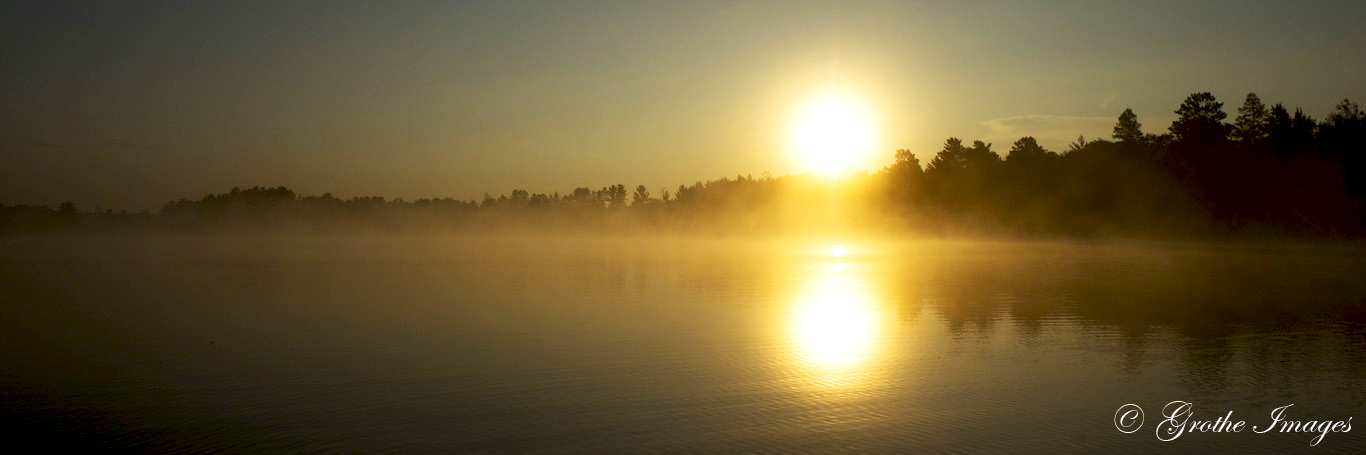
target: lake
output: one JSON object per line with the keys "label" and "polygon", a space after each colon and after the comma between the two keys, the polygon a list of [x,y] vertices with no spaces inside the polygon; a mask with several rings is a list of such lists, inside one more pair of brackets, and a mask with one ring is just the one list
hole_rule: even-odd
{"label": "lake", "polygon": [[[1107,452],[1198,451],[1358,453],[1366,447],[1366,428],[1320,435],[1317,431],[1253,433],[1269,424],[1277,407],[1289,421],[1336,421],[1366,414],[1366,260],[1357,244],[1274,245],[1129,242],[1033,242],[819,238],[772,240],[401,235],[117,236],[0,237],[0,274],[3,423],[12,440],[80,450],[259,453],[570,452]],[[1172,401],[1189,401],[1191,420],[1247,421],[1241,432],[1187,432],[1167,442],[1159,439],[1164,407]],[[1126,403],[1143,408],[1143,423],[1132,433],[1119,432]]]}

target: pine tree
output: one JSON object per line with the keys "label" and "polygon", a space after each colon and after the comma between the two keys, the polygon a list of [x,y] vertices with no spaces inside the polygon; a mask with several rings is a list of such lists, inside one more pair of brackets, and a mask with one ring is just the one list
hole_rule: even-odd
{"label": "pine tree", "polygon": [[1144,134],[1141,130],[1141,125],[1132,109],[1126,108],[1124,112],[1120,114],[1117,122],[1114,127],[1112,137],[1122,143],[1136,144],[1143,142]]}
{"label": "pine tree", "polygon": [[1238,109],[1238,115],[1235,120],[1232,134],[1237,142],[1247,145],[1258,144],[1266,141],[1269,135],[1268,126],[1270,119],[1270,114],[1267,108],[1255,93],[1248,93],[1243,106]]}
{"label": "pine tree", "polygon": [[1223,103],[1217,101],[1210,92],[1202,92],[1190,95],[1175,113],[1179,116],[1169,128],[1176,142],[1216,143],[1228,140],[1228,127],[1222,122],[1227,118],[1227,114],[1222,111]]}

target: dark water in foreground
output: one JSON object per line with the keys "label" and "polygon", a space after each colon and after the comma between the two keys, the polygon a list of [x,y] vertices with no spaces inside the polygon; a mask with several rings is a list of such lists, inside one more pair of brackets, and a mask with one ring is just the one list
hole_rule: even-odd
{"label": "dark water in foreground", "polygon": [[[30,440],[51,448],[218,452],[772,452],[1198,452],[1361,452],[1366,445],[1366,264],[1358,246],[1305,247],[937,242],[849,242],[847,257],[830,254],[831,241],[755,241],[460,239],[430,237],[76,238],[0,238],[1,422],[12,444]],[[1155,432],[1163,406],[1174,399],[1193,402],[1195,420],[1210,420],[1230,412],[1249,427],[1238,433],[1193,433],[1162,443]],[[1311,448],[1316,433],[1252,433],[1251,426],[1266,427],[1272,410],[1289,403],[1288,420],[1353,420],[1353,431],[1328,434]],[[1132,435],[1118,432],[1113,417],[1126,402],[1143,407],[1146,423]]]}

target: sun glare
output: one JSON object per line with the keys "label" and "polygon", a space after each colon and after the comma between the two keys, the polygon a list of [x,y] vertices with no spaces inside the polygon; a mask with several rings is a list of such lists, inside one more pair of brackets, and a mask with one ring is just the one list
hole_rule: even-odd
{"label": "sun glare", "polygon": [[879,328],[879,312],[867,290],[846,280],[844,264],[835,264],[829,276],[814,279],[813,288],[799,299],[794,311],[792,325],[797,357],[808,366],[829,370],[843,370],[866,362],[873,356]]}
{"label": "sun glare", "polygon": [[864,163],[872,151],[874,131],[872,118],[865,107],[854,97],[846,93],[831,91],[813,97],[800,107],[795,116],[790,131],[791,148],[805,169],[827,175],[838,175]]}

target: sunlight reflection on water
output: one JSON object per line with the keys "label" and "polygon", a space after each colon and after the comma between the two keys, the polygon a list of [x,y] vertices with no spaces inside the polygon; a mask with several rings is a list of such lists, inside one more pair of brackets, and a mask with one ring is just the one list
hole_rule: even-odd
{"label": "sunlight reflection on water", "polygon": [[791,349],[789,360],[799,364],[813,382],[830,385],[850,386],[864,375],[880,354],[885,315],[862,267],[838,263],[817,264],[810,268],[810,275],[805,281],[810,284],[796,296],[787,316]]}
{"label": "sunlight reflection on water", "polygon": [[[61,238],[0,239],[0,301],[10,302],[0,332],[6,368],[0,382],[0,420],[43,441],[71,440],[83,448],[162,452],[673,452],[880,453],[1005,452],[1146,453],[1167,447],[1280,454],[1308,448],[1307,435],[1194,434],[1172,444],[1114,430],[1109,417],[1123,402],[1157,407],[1176,398],[1198,403],[1204,417],[1228,412],[1251,421],[1288,402],[1305,418],[1360,416],[1366,372],[1366,284],[1359,279],[1366,264],[1357,250],[1107,244],[872,241],[827,238],[780,241],[361,238]],[[1350,451],[1365,444],[1357,432],[1332,434],[1316,449]],[[843,257],[830,254],[837,243],[852,251]]]}

